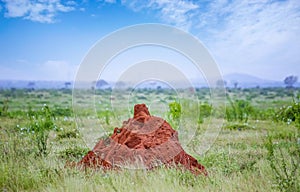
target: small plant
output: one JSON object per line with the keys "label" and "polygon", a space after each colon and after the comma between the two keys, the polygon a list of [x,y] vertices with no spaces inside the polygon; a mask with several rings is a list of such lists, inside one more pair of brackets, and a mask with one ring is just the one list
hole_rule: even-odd
{"label": "small plant", "polygon": [[56,127],[53,120],[53,116],[50,110],[50,109],[46,104],[40,111],[41,114],[38,116],[32,116],[31,118],[30,127],[34,132],[33,137],[35,140],[38,150],[38,154],[41,155],[46,155],[48,146],[47,145],[49,135],[49,131],[51,130],[55,130],[57,128]]}
{"label": "small plant", "polygon": [[32,137],[32,138],[36,145],[37,149],[37,154],[40,155],[47,155],[48,143],[48,141],[50,130],[56,130],[56,126],[54,123],[54,117],[50,109],[47,105],[45,105],[38,111],[33,111],[29,106],[28,115],[30,121],[26,127],[19,128],[22,134],[27,134]]}
{"label": "small plant", "polygon": [[114,114],[107,108],[104,110],[106,111],[102,111],[98,112],[98,117],[100,118],[104,118],[106,125],[110,125],[110,117]]}

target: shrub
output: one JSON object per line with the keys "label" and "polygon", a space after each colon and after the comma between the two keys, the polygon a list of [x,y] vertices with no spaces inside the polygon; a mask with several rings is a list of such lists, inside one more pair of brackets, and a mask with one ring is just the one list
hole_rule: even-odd
{"label": "shrub", "polygon": [[300,98],[300,95],[298,95],[298,98],[294,98],[291,104],[290,105],[281,107],[276,113],[274,117],[275,121],[281,121],[285,122],[289,124],[293,122],[295,122],[295,125],[300,128],[300,106],[299,102]]}
{"label": "shrub", "polygon": [[171,118],[171,119],[175,120],[179,120],[181,116],[181,107],[180,103],[179,103],[175,101],[176,102],[169,103],[169,115]]}
{"label": "shrub", "polygon": [[168,119],[169,119],[168,121],[174,129],[177,129],[179,125],[180,120],[182,113],[182,109],[180,103],[179,103],[175,101],[170,103],[169,104]]}

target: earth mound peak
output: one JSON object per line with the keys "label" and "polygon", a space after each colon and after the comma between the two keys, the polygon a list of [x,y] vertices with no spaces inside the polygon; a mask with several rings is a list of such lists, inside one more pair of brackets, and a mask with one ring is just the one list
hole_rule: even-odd
{"label": "earth mound peak", "polygon": [[207,172],[203,166],[193,157],[186,153],[179,143],[178,132],[172,128],[168,122],[159,117],[151,116],[147,107],[145,104],[138,104],[134,106],[134,117],[123,122],[123,126],[120,128],[116,127],[112,135],[105,139],[100,139],[99,141],[92,150],[88,152],[78,164],[78,166],[108,169],[116,169],[129,166],[133,167],[137,165],[148,170],[152,169],[159,166],[164,165],[168,167],[184,168],[196,175],[202,174],[207,175]]}

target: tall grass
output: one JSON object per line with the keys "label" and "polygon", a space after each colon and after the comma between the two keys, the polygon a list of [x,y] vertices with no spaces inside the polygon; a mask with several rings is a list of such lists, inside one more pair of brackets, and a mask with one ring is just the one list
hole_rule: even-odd
{"label": "tall grass", "polygon": [[284,141],[275,142],[271,134],[268,137],[265,145],[268,151],[268,155],[267,157],[270,166],[274,174],[273,174],[276,182],[273,182],[280,191],[287,191],[289,192],[300,191],[300,176],[299,178],[300,172],[300,145],[297,140],[297,134],[292,134],[292,136],[288,138]]}

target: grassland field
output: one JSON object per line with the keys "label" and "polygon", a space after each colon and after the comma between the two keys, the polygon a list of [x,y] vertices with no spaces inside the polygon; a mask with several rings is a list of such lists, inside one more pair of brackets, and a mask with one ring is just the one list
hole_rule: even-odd
{"label": "grassland field", "polygon": [[[78,90],[74,98],[71,89],[51,90],[8,89],[0,91],[0,190],[6,191],[158,191],[300,191],[300,104],[300,89],[272,88],[252,88],[238,89],[228,88],[222,97],[216,97],[213,101],[208,88],[201,88],[190,94],[184,95],[184,99],[179,100],[174,92],[162,89],[156,90],[145,89],[133,93],[127,90],[112,93],[112,90]],[[149,107],[150,113],[164,118],[177,130],[184,135],[185,130],[194,130],[192,139],[184,144],[184,148],[202,164],[207,168],[209,176],[195,176],[187,171],[176,169],[168,169],[162,166],[152,171],[148,171],[141,169],[124,169],[116,171],[90,170],[84,171],[65,166],[67,162],[78,162],[94,145],[102,137],[109,136],[115,127],[121,127],[122,120],[126,120],[133,115],[133,106],[138,103],[146,103]],[[207,127],[221,126],[215,141],[204,154],[197,153],[197,149]],[[179,112],[172,110],[172,103],[178,104],[183,108]],[[163,109],[154,105],[163,104]],[[115,108],[111,109],[111,103],[115,103]],[[203,139],[214,139],[208,136]],[[197,105],[193,103],[196,97]],[[189,106],[187,111],[184,106]]]}

